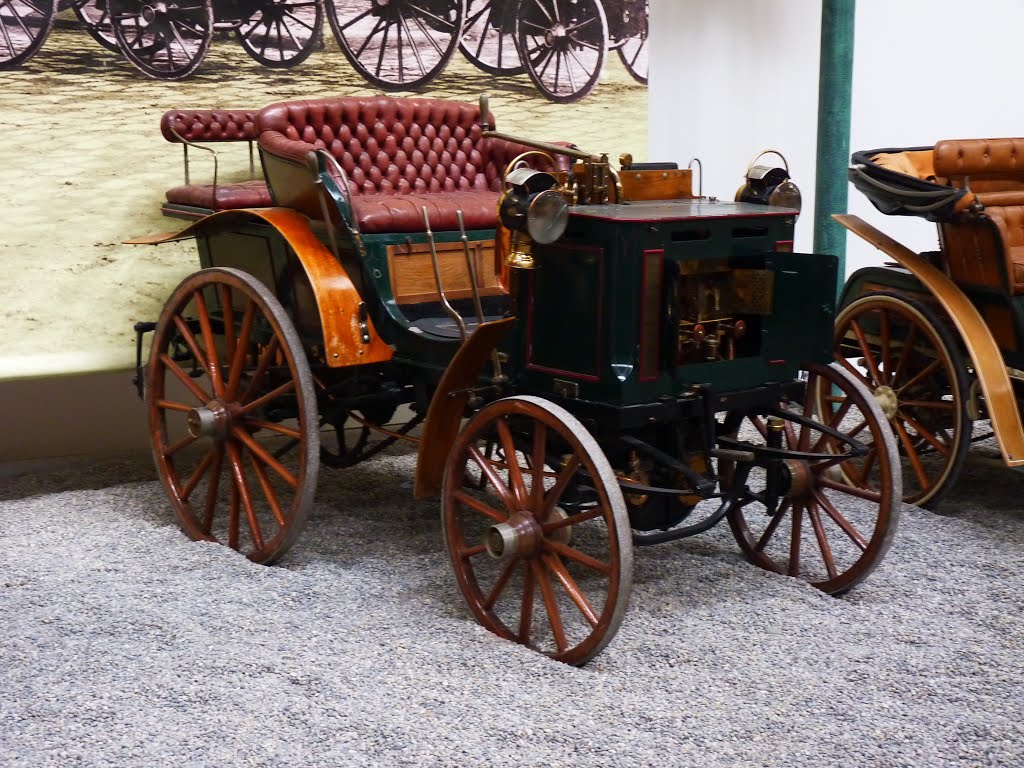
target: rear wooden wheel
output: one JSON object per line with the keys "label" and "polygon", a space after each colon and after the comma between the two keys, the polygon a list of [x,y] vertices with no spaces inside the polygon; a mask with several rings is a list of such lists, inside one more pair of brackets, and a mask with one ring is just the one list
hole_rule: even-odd
{"label": "rear wooden wheel", "polygon": [[[783,403],[774,419],[761,412],[747,413],[738,437],[752,444],[771,445],[774,440],[784,450],[820,456],[831,454],[837,459],[786,459],[776,475],[761,466],[754,466],[743,481],[748,491],[729,517],[730,527],[745,557],[760,568],[804,579],[828,594],[844,593],[867,577],[882,560],[896,531],[901,501],[901,482],[895,440],[885,417],[871,393],[848,372],[837,366],[811,365],[808,372],[807,388],[802,402]],[[719,465],[724,487],[730,487],[738,467]]]}
{"label": "rear wooden wheel", "polygon": [[155,331],[147,371],[147,399],[154,457],[159,475],[183,530],[193,539],[221,542],[259,563],[270,563],[284,554],[301,532],[313,501],[318,470],[319,440],[316,401],[310,371],[298,336],[278,300],[255,278],[239,270],[212,268],[191,275],[177,287],[166,304]]}
{"label": "rear wooden wheel", "polygon": [[632,543],[627,511],[613,472],[599,446],[580,423],[564,409],[537,397],[513,397],[491,403],[476,414],[460,434],[446,464],[442,500],[442,518],[448,551],[460,590],[475,618],[492,633],[530,647],[566,663],[580,665],[594,658],[614,636],[624,616],[632,586]]}
{"label": "rear wooden wheel", "polygon": [[842,310],[834,326],[834,355],[839,364],[856,377],[873,393],[891,423],[902,456],[904,501],[921,506],[935,506],[958,479],[973,435],[967,404],[969,384],[966,363],[951,334],[930,309],[914,299],[882,291],[859,298]]}

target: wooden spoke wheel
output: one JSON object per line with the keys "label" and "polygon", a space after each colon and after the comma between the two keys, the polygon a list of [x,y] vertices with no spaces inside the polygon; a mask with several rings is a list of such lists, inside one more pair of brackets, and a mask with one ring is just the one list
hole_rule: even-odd
{"label": "wooden spoke wheel", "polygon": [[[805,579],[828,594],[841,594],[867,577],[882,559],[896,531],[901,501],[901,482],[896,445],[889,424],[874,397],[856,378],[838,366],[810,365],[806,391],[802,403],[785,403],[774,417],[747,413],[738,437],[755,445],[767,445],[812,455],[817,458],[788,458],[772,467],[754,466],[745,481],[747,493],[729,516],[730,527],[746,558],[763,569]],[[737,466],[719,465],[723,486],[729,488]]]}
{"label": "wooden spoke wheel", "polygon": [[183,0],[179,2],[164,0],[108,0],[112,5],[111,20],[118,45],[124,56],[135,66],[149,77],[168,80],[182,79],[192,74],[205,57],[213,37],[213,17],[212,0]]}
{"label": "wooden spoke wheel", "polygon": [[191,275],[177,287],[166,304],[155,331],[146,376],[149,417],[156,468],[183,530],[193,539],[222,542],[256,562],[269,563],[280,557],[298,537],[312,505],[318,471],[319,438],[315,396],[310,371],[298,336],[278,300],[256,278],[237,270],[213,267]]}
{"label": "wooden spoke wheel", "polygon": [[465,0],[326,0],[329,21],[340,48],[353,67],[372,84],[384,90],[407,90],[429,82],[446,66],[455,51],[462,33],[465,15]]}
{"label": "wooden spoke wheel", "polygon": [[320,0],[263,0],[252,15],[239,26],[237,33],[240,44],[251,57],[264,66],[275,68],[293,67],[306,60],[316,47],[322,32],[324,11]]}
{"label": "wooden spoke wheel", "polygon": [[460,434],[446,464],[442,500],[442,517],[447,547],[458,585],[474,617],[491,632],[570,664],[581,665],[595,657],[615,635],[625,613],[632,584],[632,544],[628,514],[613,471],[597,443],[572,415],[550,402],[534,397],[513,397],[494,402],[477,413]]}
{"label": "wooden spoke wheel", "polygon": [[968,410],[969,379],[964,357],[948,329],[929,308],[916,300],[895,294],[882,292],[865,295],[844,308],[835,322],[834,353],[838,362],[861,381],[875,396],[893,428],[902,458],[904,501],[921,506],[936,505],[959,477],[972,438],[972,422]]}
{"label": "wooden spoke wheel", "polygon": [[45,41],[52,27],[58,8],[58,0],[0,0],[0,70],[17,68],[34,55]]}
{"label": "wooden spoke wheel", "polygon": [[623,36],[614,40],[612,44],[625,68],[634,79],[644,85],[648,84],[649,61],[648,36],[649,30],[648,13],[648,3],[644,0],[624,0],[618,10],[619,17],[615,19],[608,19],[613,38],[618,34]]}
{"label": "wooden spoke wheel", "polygon": [[119,48],[111,21],[110,14],[110,0],[80,0],[72,5],[73,10],[87,32],[98,44],[110,51],[119,52]]}
{"label": "wooden spoke wheel", "polygon": [[470,0],[467,8],[465,25],[459,47],[464,56],[478,68],[490,74],[511,76],[523,74],[525,70],[515,43],[515,4],[506,0]]}
{"label": "wooden spoke wheel", "polygon": [[608,28],[604,10],[600,0],[520,0],[516,25],[516,41],[520,58],[530,78],[541,93],[550,100],[559,103],[575,102],[588,94],[596,84],[602,70],[607,42]]}

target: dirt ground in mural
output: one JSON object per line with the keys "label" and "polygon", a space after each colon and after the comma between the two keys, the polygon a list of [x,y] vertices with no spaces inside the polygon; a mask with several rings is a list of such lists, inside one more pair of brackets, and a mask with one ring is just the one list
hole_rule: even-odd
{"label": "dirt ground in mural", "polygon": [[[331,40],[294,70],[267,70],[251,60],[233,38],[217,39],[195,77],[179,82],[147,80],[120,56],[103,50],[72,21],[59,22],[38,54],[23,67],[0,75],[0,380],[50,374],[122,369],[134,365],[134,321],[155,319],[176,282],[199,267],[192,242],[155,247],[122,245],[126,238],[178,229],[183,223],[159,215],[164,190],[182,182],[181,150],[164,141],[159,132],[160,115],[171,108],[258,107],[278,100],[333,95],[372,95],[376,90],[354,72]],[[478,70],[458,54],[441,74],[414,94],[473,101],[488,92],[499,129],[544,140],[568,139],[589,150],[608,152],[613,159],[628,150],[640,161],[647,155],[647,90],[633,81],[613,52],[609,52],[600,84],[587,98],[573,105],[553,105],[537,93],[527,76],[496,78]],[[249,168],[245,144],[220,150],[221,179],[245,179]],[[194,178],[213,169],[202,155],[193,162]]]}

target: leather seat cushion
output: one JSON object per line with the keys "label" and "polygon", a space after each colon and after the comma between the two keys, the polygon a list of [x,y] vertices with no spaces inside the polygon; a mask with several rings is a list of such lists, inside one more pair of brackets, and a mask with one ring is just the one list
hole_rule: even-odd
{"label": "leather seat cushion", "polygon": [[216,201],[214,197],[214,184],[192,184],[175,187],[167,191],[166,198],[169,203],[216,210],[258,207],[268,207],[273,205],[269,190],[264,180],[251,180],[232,184],[217,184],[216,189]]}
{"label": "leather seat cushion", "polygon": [[354,195],[352,199],[353,213],[360,231],[365,234],[407,232],[424,232],[426,228],[422,209],[426,207],[432,231],[459,231],[457,211],[462,210],[466,230],[479,229],[495,229],[498,222],[497,209],[499,193],[486,191],[470,192],[453,192],[445,194],[410,194],[406,195],[370,194]]}

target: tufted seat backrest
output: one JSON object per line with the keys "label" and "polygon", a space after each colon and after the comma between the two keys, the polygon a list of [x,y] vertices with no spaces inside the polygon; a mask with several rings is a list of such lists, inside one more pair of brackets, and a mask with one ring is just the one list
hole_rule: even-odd
{"label": "tufted seat backrest", "polygon": [[1015,205],[1024,204],[1024,138],[987,139],[945,140],[936,144],[934,152],[935,171],[937,175],[947,178],[952,186],[960,188],[969,187],[985,205]]}
{"label": "tufted seat backrest", "polygon": [[223,141],[254,141],[259,138],[256,123],[257,112],[252,110],[223,110],[172,110],[163,114],[161,121],[161,133],[167,141],[176,143],[183,139],[187,141],[201,143]]}
{"label": "tufted seat backrest", "polygon": [[258,117],[261,149],[279,157],[303,163],[311,148],[328,150],[346,173],[353,194],[414,194],[469,191],[500,191],[502,174],[509,157],[495,145],[505,143],[483,138],[478,105],[434,99],[401,99],[386,97],[353,97],[278,103],[262,109]]}

